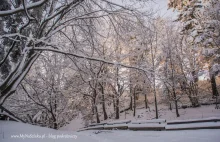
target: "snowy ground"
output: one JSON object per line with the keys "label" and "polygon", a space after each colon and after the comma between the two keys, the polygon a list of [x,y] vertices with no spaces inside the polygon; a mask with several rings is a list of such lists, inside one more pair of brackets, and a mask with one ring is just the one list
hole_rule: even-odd
{"label": "snowy ground", "polygon": [[[101,139],[102,142],[139,142],[137,141],[141,142],[145,141],[152,142],[209,142],[219,142],[220,140],[220,135],[219,137],[220,131],[220,130],[197,130],[193,131],[104,131],[101,133],[94,136],[94,135],[91,136]],[[83,133],[91,133],[95,131],[87,132],[89,131]]]}
{"label": "snowy ground", "polygon": [[120,131],[122,130],[114,131],[87,131],[79,132],[55,130],[34,126],[28,124],[24,124],[16,122],[12,122],[0,121],[0,142],[75,142],[131,142],[141,141],[156,142],[209,142],[220,142],[220,130],[203,130],[181,131],[126,131]]}
{"label": "snowy ground", "polygon": [[[215,105],[211,105],[209,106],[202,106],[197,108],[193,108],[179,109],[180,117],[176,117],[175,109],[174,108],[171,112],[167,107],[168,106],[159,106],[159,117],[168,120],[179,120],[196,119],[212,117],[220,117],[220,109],[215,109]],[[131,120],[135,121],[140,120],[149,120],[155,118],[155,112],[153,106],[151,106],[150,112],[149,109],[141,108],[143,109],[137,109],[137,113],[136,117],[133,117],[133,112],[131,111],[126,112],[126,116],[124,111],[122,114],[121,112],[120,116],[120,120]],[[83,122],[80,117],[79,118],[72,121],[67,125],[61,128],[61,130],[65,130],[72,131],[77,130],[80,128],[84,127]],[[103,122],[116,121],[112,119],[110,119],[106,121],[101,121]],[[161,109],[164,108],[166,109]]]}
{"label": "snowy ground", "polygon": [[[175,109],[171,109],[173,110],[171,112],[167,107],[161,106],[158,107],[159,111],[159,117],[168,120],[174,120],[179,119],[183,120],[188,119],[195,119],[211,117],[220,117],[220,109],[215,109],[215,105],[211,105],[209,106],[202,106],[197,108],[193,108],[179,109],[179,111],[180,117],[176,117],[176,114]],[[150,112],[148,108],[147,110],[143,108],[141,109],[137,109],[137,113],[136,117],[132,117],[133,113],[132,111],[127,112],[130,113],[126,115],[126,119],[136,120],[140,120],[153,119],[155,118],[155,112],[153,107],[150,108],[152,108]],[[121,113],[121,119],[125,119],[125,113]]]}

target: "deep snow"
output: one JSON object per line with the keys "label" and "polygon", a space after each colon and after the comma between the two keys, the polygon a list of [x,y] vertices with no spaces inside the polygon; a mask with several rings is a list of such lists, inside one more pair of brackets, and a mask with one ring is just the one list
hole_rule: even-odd
{"label": "deep snow", "polygon": [[[188,131],[190,130],[184,131],[132,131],[124,130],[104,131],[92,130],[79,132],[55,130],[30,125],[17,122],[4,121],[0,121],[0,142],[75,142],[131,142],[141,141],[156,142],[220,142],[220,129],[214,130],[194,130]],[[11,138],[11,136],[20,135],[25,135],[25,134],[34,136],[35,135],[41,136],[45,135],[47,137],[41,138]],[[69,136],[69,138],[55,138],[55,136],[61,136]]]}

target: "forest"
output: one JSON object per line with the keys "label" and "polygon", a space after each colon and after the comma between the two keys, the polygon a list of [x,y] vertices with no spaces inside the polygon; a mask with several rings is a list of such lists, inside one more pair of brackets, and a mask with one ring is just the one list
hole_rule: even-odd
{"label": "forest", "polygon": [[167,1],[168,8],[177,13],[175,18],[159,16],[156,10],[152,10],[149,6],[150,0],[127,0],[122,2],[109,0],[0,0],[0,112],[6,112],[20,121],[31,124],[55,129],[59,129],[68,124],[73,120],[80,117],[85,125],[111,120],[122,120],[128,116],[137,118],[141,117],[137,112],[140,108],[153,114],[152,119],[158,119],[162,117],[161,112],[165,109],[174,113],[176,118],[182,115],[179,111],[183,109],[199,108],[211,105],[215,110],[220,109],[220,101],[219,97],[220,83],[220,0],[171,0]]}

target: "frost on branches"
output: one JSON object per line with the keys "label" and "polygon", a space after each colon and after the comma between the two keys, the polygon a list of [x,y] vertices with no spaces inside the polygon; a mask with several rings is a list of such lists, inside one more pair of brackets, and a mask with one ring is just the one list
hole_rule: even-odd
{"label": "frost on branches", "polygon": [[[83,0],[73,0],[69,1],[63,0],[47,0],[13,1],[3,0],[0,4],[0,43],[0,72],[1,76],[0,85],[0,104],[1,106],[8,97],[13,94],[18,86],[24,78],[37,58],[45,51],[55,52],[84,59],[106,62],[110,64],[115,64],[112,62],[105,61],[101,59],[87,56],[86,52],[77,54],[73,51],[82,47],[94,47],[91,40],[95,37],[94,33],[101,35],[98,30],[99,25],[106,26],[102,23],[106,20],[111,24],[117,25],[118,22],[127,19],[127,17],[138,14],[133,8],[129,6],[127,7],[121,6],[107,0],[101,0],[95,1],[91,0],[87,1]],[[63,42],[58,45],[56,40],[52,42],[53,36],[60,35],[71,43]],[[75,38],[70,37],[63,31],[67,29],[74,29]],[[121,16],[126,13],[130,16]],[[120,27],[114,29],[118,31]]]}
{"label": "frost on branches", "polygon": [[187,35],[187,40],[191,42],[193,44],[197,44],[201,46],[208,47],[219,47],[220,43],[220,38],[219,34],[220,28],[220,1],[218,0],[185,0],[181,1],[177,0],[170,0],[168,5],[171,8],[177,9],[180,13],[177,20],[183,23],[183,27],[182,32],[185,35]]}

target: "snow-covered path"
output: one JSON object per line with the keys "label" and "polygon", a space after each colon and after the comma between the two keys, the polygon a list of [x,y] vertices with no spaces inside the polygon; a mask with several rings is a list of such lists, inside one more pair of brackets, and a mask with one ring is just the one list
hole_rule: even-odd
{"label": "snow-covered path", "polygon": [[[85,131],[81,132],[54,130],[48,128],[44,128],[27,124],[19,123],[18,122],[0,121],[0,142],[136,142],[140,141],[140,142],[144,141],[149,142],[220,142],[220,129],[212,130],[198,130],[176,131],[131,131],[127,130],[123,131],[121,130],[107,131],[109,130],[103,131]],[[46,136],[40,139],[39,136]],[[11,136],[19,136],[15,138]],[[21,137],[23,134],[23,138]],[[38,136],[38,138],[35,137]]]}
{"label": "snow-covered path", "polygon": [[[97,137],[103,142],[144,142],[142,141],[151,142],[219,142],[220,140],[220,130],[194,130],[188,131],[190,130],[184,131],[123,131],[120,130],[116,131],[101,131],[101,133],[96,134],[96,138]],[[98,131],[86,131],[82,133],[84,133],[88,134],[91,133],[91,134]]]}

